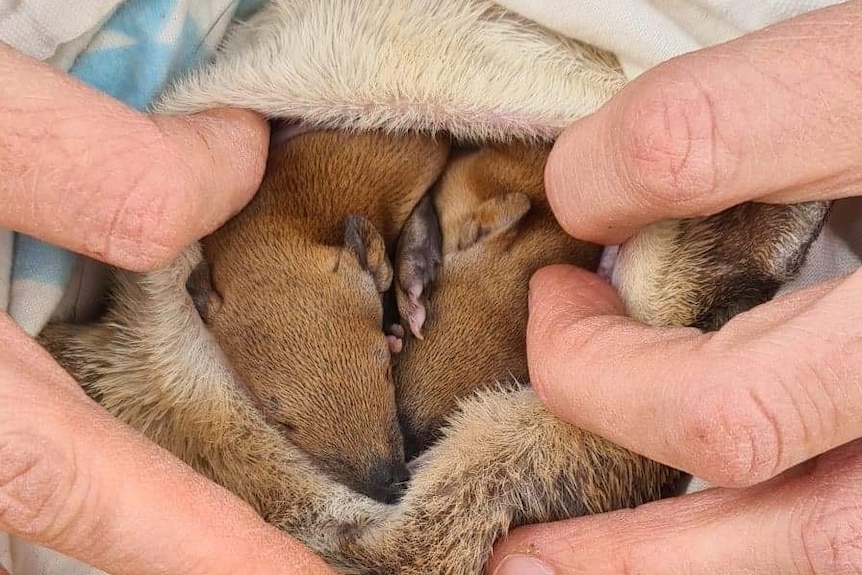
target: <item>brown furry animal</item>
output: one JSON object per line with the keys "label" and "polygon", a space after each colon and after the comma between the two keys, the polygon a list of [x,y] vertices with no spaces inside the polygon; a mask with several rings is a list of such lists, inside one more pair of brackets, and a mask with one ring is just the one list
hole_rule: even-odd
{"label": "brown furry animal", "polygon": [[[427,191],[445,164],[449,144],[442,138],[372,134],[349,136],[333,132],[304,133],[274,149],[258,194],[241,213],[202,242],[204,258],[185,283],[199,313],[270,424],[313,459],[317,465],[352,488],[384,502],[395,499],[408,478],[398,424],[389,354],[401,344],[387,339],[383,329],[382,294],[389,290],[393,273],[387,250],[393,251],[400,230],[419,198]],[[138,361],[172,364],[172,359],[143,358]]]}
{"label": "brown furry animal", "polygon": [[[51,326],[41,339],[90,394],[112,412],[255,506],[267,520],[297,536],[348,573],[473,573],[481,568],[495,539],[512,525],[619,508],[657,498],[676,473],[555,420],[512,376],[525,377],[524,323],[527,282],[533,268],[561,261],[595,268],[601,248],[571,239],[556,225],[545,201],[541,175],[548,150],[514,146],[465,153],[450,164],[434,193],[434,210],[426,200],[415,206],[397,249],[400,303],[419,277],[419,305],[428,300],[427,340],[407,347],[397,371],[401,399],[408,397],[411,373],[440,374],[451,389],[438,409],[437,427],[452,415],[446,437],[423,457],[401,505],[382,507],[328,479],[319,468],[351,485],[350,474],[327,466],[326,455],[340,448],[345,459],[364,460],[379,447],[380,428],[361,429],[366,408],[330,415],[314,402],[379,405],[368,422],[392,422],[387,403],[395,397],[384,374],[390,357],[382,322],[379,291],[389,285],[385,249],[374,250],[370,232],[360,241],[339,245],[339,213],[361,213],[368,220],[349,220],[348,239],[356,221],[404,221],[441,166],[447,148],[429,139],[367,135],[307,134],[293,139],[272,156],[264,186],[246,210],[167,269],[149,274],[118,273],[113,304],[106,318],[93,327]],[[325,434],[290,435],[283,428],[285,420],[316,422]],[[496,380],[503,384],[456,407],[455,400]],[[435,252],[442,255],[443,272],[436,284],[416,269],[434,270]],[[379,247],[396,240],[398,229],[378,224],[383,232]],[[386,183],[403,184],[405,199]],[[478,321],[465,317],[466,310],[479,313]],[[459,301],[472,295],[471,309]]]}
{"label": "brown furry animal", "polygon": [[248,385],[271,423],[330,474],[356,490],[383,501],[392,501],[408,478],[396,413],[389,352],[401,349],[398,342],[386,341],[381,297],[391,287],[392,269],[388,256],[409,213],[441,172],[447,156],[448,144],[443,138],[373,134],[349,135],[332,132],[302,133],[273,150],[259,193],[244,211],[202,242],[210,273],[191,287],[197,301],[216,300],[198,309],[230,362]]}
{"label": "brown furry animal", "polygon": [[[391,574],[480,574],[494,541],[512,526],[628,507],[658,498],[679,474],[551,417],[524,383],[526,379],[524,333],[527,280],[537,266],[563,262],[595,268],[600,248],[570,239],[556,223],[543,196],[542,173],[548,148],[493,146],[456,155],[429,196],[416,201],[437,174],[419,169],[442,145],[390,146],[386,152],[399,157],[377,162],[374,136],[312,135],[294,140],[273,157],[267,183],[248,210],[203,243],[206,259],[194,245],[170,268],[149,274],[118,274],[114,302],[106,318],[95,327],[50,326],[42,341],[102,405],[256,507],[267,520],[300,538],[346,573]],[[398,403],[414,451],[431,446],[416,462],[409,488],[398,506],[380,505],[327,478],[327,446],[341,440],[346,456],[364,460],[356,438],[376,442],[378,433],[364,434],[361,411],[331,420],[311,401],[296,396],[297,413],[291,411],[290,392],[322,398],[328,361],[342,361],[339,386],[326,391],[345,405],[372,392],[391,397],[379,382],[350,378],[351,369],[375,376],[383,349],[389,357],[378,294],[387,281],[373,281],[385,254],[366,239],[336,246],[338,213],[355,211],[361,203],[369,222],[392,208],[405,223],[396,252],[396,297],[406,327],[424,338],[408,338],[394,366]],[[728,230],[762,229],[760,254],[792,255],[806,251],[805,215],[815,207],[780,208],[765,222],[757,222],[758,208],[747,207],[686,225],[715,246]],[[682,261],[692,262],[667,276],[668,286],[687,286],[699,260],[702,286],[720,286],[727,270],[761,272],[751,261],[770,261],[773,270],[791,271],[800,258],[738,259],[745,244],[730,245],[703,261],[703,243],[672,244]],[[330,219],[304,219],[274,199],[299,181],[307,185],[302,202],[352,186],[360,204],[317,205]],[[682,291],[656,305],[688,310],[688,317],[705,317],[733,301],[732,295],[687,299]],[[368,202],[373,193],[355,182],[404,181],[413,201]],[[331,437],[306,434],[304,448],[280,426],[301,416],[325,421]],[[355,306],[344,333],[327,327],[340,317],[336,307],[347,300]],[[285,257],[288,236],[308,238]],[[398,231],[379,223],[386,246]],[[281,351],[286,342],[305,348],[289,355]],[[377,414],[384,423],[390,413],[383,406]],[[263,245],[278,252],[261,258]],[[337,139],[341,146],[314,146]],[[303,178],[288,175],[294,169],[307,175]]]}
{"label": "brown furry animal", "polygon": [[[528,381],[525,341],[527,314],[527,295],[530,276],[540,268],[553,263],[567,263],[595,270],[602,252],[601,247],[577,240],[565,234],[555,220],[544,194],[543,171],[550,146],[495,145],[464,153],[453,159],[430,197],[432,210],[422,212],[420,205],[405,226],[396,260],[396,290],[404,323],[416,337],[424,330],[426,336],[407,339],[405,352],[396,360],[395,379],[401,419],[412,455],[427,448],[447,418],[456,410],[458,400],[478,389],[507,381]],[[416,273],[416,269],[435,269],[440,265],[441,273],[433,284]]]}

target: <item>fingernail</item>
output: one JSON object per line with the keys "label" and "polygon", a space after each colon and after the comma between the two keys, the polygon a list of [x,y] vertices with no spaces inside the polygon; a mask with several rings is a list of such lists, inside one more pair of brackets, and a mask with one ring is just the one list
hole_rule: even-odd
{"label": "fingernail", "polygon": [[494,575],[554,575],[554,570],[544,562],[534,556],[526,555],[510,555],[504,559],[494,572]]}

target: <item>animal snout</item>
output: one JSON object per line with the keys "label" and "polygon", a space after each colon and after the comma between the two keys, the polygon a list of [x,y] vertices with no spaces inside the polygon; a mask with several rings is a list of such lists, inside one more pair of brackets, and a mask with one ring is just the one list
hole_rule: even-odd
{"label": "animal snout", "polygon": [[405,463],[401,461],[386,461],[378,461],[372,468],[369,480],[364,491],[372,498],[383,503],[395,503],[399,501],[407,485],[410,475]]}

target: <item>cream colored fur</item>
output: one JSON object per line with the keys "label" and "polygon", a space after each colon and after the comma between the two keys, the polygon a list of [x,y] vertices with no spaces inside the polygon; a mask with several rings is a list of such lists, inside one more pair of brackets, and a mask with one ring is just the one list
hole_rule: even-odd
{"label": "cream colored fur", "polygon": [[229,36],[218,62],[180,82],[158,107],[160,112],[185,113],[222,105],[251,108],[271,117],[298,118],[317,125],[340,128],[446,131],[457,137],[479,141],[515,137],[553,138],[567,124],[595,110],[623,85],[624,78],[612,56],[553,33],[485,0],[293,0],[275,2]]}

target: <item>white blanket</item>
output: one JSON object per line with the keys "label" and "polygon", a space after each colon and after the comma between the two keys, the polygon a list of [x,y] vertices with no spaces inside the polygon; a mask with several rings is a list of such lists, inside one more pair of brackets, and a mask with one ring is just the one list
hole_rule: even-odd
{"label": "white blanket", "polygon": [[616,54],[628,78],[633,78],[655,65],[681,54],[724,42],[779,21],[816,9],[839,3],[834,0],[578,0],[497,0],[497,3],[564,35],[582,40]]}

